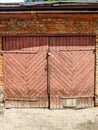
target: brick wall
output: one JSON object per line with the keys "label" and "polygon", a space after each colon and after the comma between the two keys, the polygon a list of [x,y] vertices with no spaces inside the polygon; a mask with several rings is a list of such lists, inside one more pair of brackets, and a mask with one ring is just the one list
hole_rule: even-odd
{"label": "brick wall", "polygon": [[58,18],[54,19],[50,18],[43,18],[40,20],[32,19],[28,20],[24,19],[13,19],[7,20],[9,19],[3,20],[1,20],[0,23],[0,34],[28,34],[28,33],[31,34],[48,33],[95,33],[96,23],[93,19],[80,19],[76,18],[72,19],[62,18]]}

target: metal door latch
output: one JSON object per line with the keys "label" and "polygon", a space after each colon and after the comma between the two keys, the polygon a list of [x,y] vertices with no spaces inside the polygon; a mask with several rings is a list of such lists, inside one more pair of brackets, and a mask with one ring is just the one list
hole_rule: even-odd
{"label": "metal door latch", "polygon": [[54,57],[54,55],[50,52],[48,52],[48,56],[50,56]]}

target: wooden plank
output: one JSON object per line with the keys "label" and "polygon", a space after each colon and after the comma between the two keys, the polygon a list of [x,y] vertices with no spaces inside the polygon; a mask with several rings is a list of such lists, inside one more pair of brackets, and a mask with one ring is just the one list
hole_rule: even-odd
{"label": "wooden plank", "polygon": [[[30,107],[48,107],[48,103],[47,86],[47,71],[45,71],[46,63],[47,65],[46,55],[48,43],[48,38],[46,37],[6,37],[4,41],[4,50],[3,54],[4,60],[4,68],[3,66],[4,74],[4,84],[5,90],[4,88],[5,101],[5,105],[10,107],[14,105],[14,106],[21,107],[25,106]],[[39,101],[38,102],[34,101],[35,99],[39,99]],[[13,101],[13,105],[11,104]],[[9,98],[9,102],[8,100]],[[22,106],[21,104],[22,102]]]}
{"label": "wooden plank", "polygon": [[[89,37],[85,38],[81,36],[82,37],[63,37],[62,39],[57,37],[54,37],[50,38],[50,49],[51,55],[49,56],[49,60],[48,60],[50,68],[50,107],[53,108],[63,107],[64,106],[60,106],[59,100],[62,99],[69,99],[81,97],[85,97],[89,98],[90,97],[94,97],[94,88],[95,83],[94,79],[95,73],[94,75],[95,63],[95,55],[93,52],[93,51],[95,48],[95,39],[92,38],[94,37]],[[82,104],[86,102],[84,99],[79,102]],[[68,51],[67,51],[66,48],[72,49]],[[63,48],[64,51],[59,51]],[[87,52],[86,48],[90,49]],[[92,51],[91,49],[92,47]],[[53,105],[54,103],[54,107]]]}

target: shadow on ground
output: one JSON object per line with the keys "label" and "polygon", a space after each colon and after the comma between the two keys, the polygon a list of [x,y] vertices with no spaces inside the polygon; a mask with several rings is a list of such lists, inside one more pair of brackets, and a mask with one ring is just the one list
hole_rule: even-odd
{"label": "shadow on ground", "polygon": [[77,124],[76,129],[77,130],[98,130],[98,120],[95,120],[95,122],[93,122],[89,120],[83,123]]}

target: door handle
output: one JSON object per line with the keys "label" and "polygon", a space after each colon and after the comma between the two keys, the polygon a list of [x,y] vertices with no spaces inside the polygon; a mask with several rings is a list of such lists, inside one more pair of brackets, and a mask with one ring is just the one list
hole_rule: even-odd
{"label": "door handle", "polygon": [[51,52],[48,52],[48,56],[51,56],[52,55]]}
{"label": "door handle", "polygon": [[48,52],[48,56],[50,56],[54,57],[54,55],[50,52]]}

